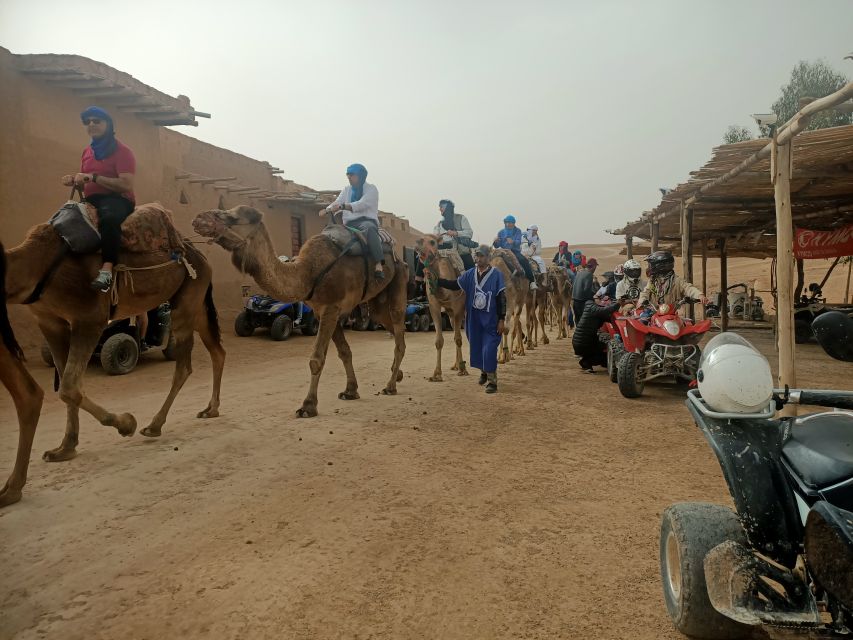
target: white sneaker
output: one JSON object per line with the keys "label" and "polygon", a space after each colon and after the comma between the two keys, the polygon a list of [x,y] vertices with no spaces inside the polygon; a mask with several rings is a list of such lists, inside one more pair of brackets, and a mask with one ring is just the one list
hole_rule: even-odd
{"label": "white sneaker", "polygon": [[538,288],[537,284],[534,282],[530,282],[530,286],[529,287],[530,291],[536,291]]}

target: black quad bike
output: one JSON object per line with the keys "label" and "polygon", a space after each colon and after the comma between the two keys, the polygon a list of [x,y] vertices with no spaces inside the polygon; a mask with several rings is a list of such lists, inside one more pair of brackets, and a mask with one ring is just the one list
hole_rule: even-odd
{"label": "black quad bike", "polygon": [[[849,410],[853,409],[853,391],[776,390],[765,410],[755,414],[717,413],[710,408],[696,389],[688,391],[688,409],[717,457],[734,502],[735,510],[709,503],[683,503],[670,506],[663,513],[660,538],[660,565],[666,609],[678,630],[691,637],[719,639],[744,638],[760,627],[770,638],[849,638],[853,632],[853,414],[846,411],[817,413],[793,418],[774,418],[775,410],[786,404],[803,404]],[[853,330],[845,340],[853,339]]]}
{"label": "black quad bike", "polygon": [[[111,375],[123,375],[129,373],[135,369],[144,346],[147,352],[161,351],[166,360],[174,360],[174,341],[171,337],[170,322],[170,304],[164,303],[158,307],[148,311],[148,326],[145,336],[140,335],[139,327],[129,318],[110,322],[102,334],[92,357],[98,358],[105,372]],[[45,342],[41,349],[42,360],[50,367],[54,366],[53,355]]]}

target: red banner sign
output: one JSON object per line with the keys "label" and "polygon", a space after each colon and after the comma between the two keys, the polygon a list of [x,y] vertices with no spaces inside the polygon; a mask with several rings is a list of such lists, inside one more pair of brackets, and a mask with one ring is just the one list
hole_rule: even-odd
{"label": "red banner sign", "polygon": [[829,231],[815,231],[806,229],[796,228],[794,239],[794,256],[799,259],[811,259],[830,258],[853,255],[853,224]]}

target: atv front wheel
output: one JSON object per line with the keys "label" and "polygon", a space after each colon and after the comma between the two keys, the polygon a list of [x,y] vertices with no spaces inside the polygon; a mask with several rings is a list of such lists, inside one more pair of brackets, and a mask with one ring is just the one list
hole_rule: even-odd
{"label": "atv front wheel", "polygon": [[254,334],[255,326],[249,317],[247,312],[244,310],[237,315],[234,326],[236,335],[240,337],[248,337]]}
{"label": "atv front wheel", "polygon": [[312,314],[307,320],[303,318],[301,329],[302,334],[308,336],[316,336],[319,330],[319,320]]}
{"label": "atv front wheel", "polygon": [[808,321],[799,319],[795,319],[794,329],[795,337],[795,343],[800,344],[807,343],[814,334]]}
{"label": "atv front wheel", "polygon": [[425,313],[420,316],[419,320],[420,324],[420,331],[425,332],[430,330],[431,319],[429,313]]}
{"label": "atv front wheel", "polygon": [[633,352],[624,354],[620,360],[617,369],[617,381],[620,392],[625,398],[636,398],[641,396],[643,392],[645,384],[640,375],[640,366],[643,360],[643,354]]}
{"label": "atv front wheel", "polygon": [[109,337],[101,347],[100,358],[103,369],[110,375],[123,375],[132,371],[138,362],[139,346],[133,337],[124,333],[118,333]]}
{"label": "atv front wheel", "polygon": [[713,640],[729,640],[747,637],[752,631],[751,627],[734,621],[720,613],[714,608],[709,599],[705,575],[704,560],[709,551],[720,544],[731,540],[746,545],[745,534],[735,513],[726,507],[707,503],[679,503],[669,507],[664,511],[661,524],[659,549],[660,555],[660,570],[665,602],[670,618],[678,631],[691,637]]}
{"label": "atv front wheel", "polygon": [[279,315],[273,322],[270,328],[270,337],[275,341],[280,341],[287,340],[291,335],[293,328],[293,321],[288,315]]}

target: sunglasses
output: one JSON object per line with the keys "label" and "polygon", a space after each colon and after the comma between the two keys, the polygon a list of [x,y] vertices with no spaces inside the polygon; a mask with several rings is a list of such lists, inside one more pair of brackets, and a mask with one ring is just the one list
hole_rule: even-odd
{"label": "sunglasses", "polygon": [[84,119],[83,122],[84,125],[88,125],[92,124],[97,125],[102,123],[102,119],[96,118],[91,118],[87,119]]}

